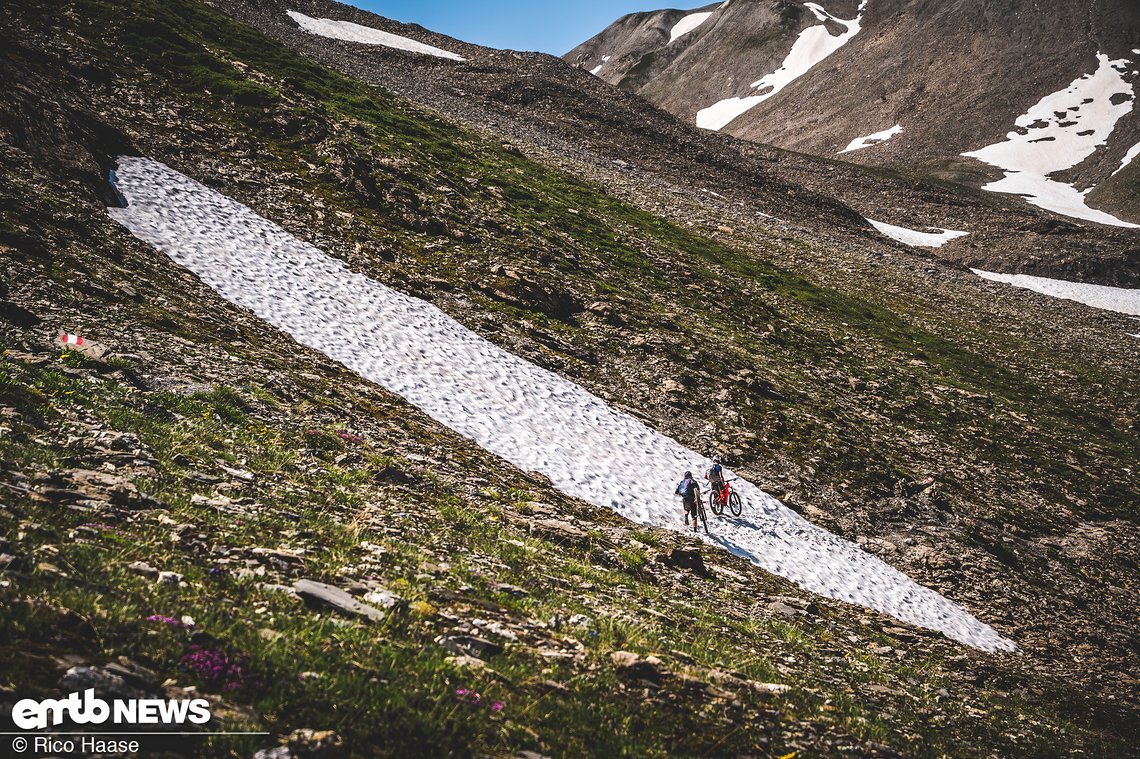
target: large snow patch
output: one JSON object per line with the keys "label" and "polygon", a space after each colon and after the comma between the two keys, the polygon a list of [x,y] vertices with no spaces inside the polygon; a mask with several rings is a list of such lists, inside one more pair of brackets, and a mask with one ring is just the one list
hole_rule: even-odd
{"label": "large snow patch", "polygon": [[941,229],[936,232],[923,232],[903,227],[893,225],[867,218],[866,221],[883,234],[905,244],[917,247],[926,247],[937,248],[956,238],[966,236],[969,232],[962,231]]}
{"label": "large snow patch", "polygon": [[457,61],[465,61],[463,57],[452,52],[398,35],[355,23],[324,18],[314,18],[295,11],[286,12],[304,31],[317,35],[339,40],[387,47],[417,53],[425,54]]}
{"label": "large snow patch", "polygon": [[[398,292],[357,273],[244,206],[159,163],[141,158],[120,158],[117,173],[118,188],[129,206],[107,210],[117,222],[197,275],[222,296],[356,372],[398,394],[440,422],[524,470],[542,472],[561,491],[639,522],[674,529],[681,527],[681,510],[672,490],[685,469],[701,470],[709,460],[611,407],[576,384],[505,351],[473,333],[430,304]],[[852,544],[816,527],[749,482],[736,482],[747,509],[742,518],[714,521],[711,541],[815,592],[877,610],[985,650],[1014,650],[1016,645],[970,615],[964,609]]]}
{"label": "large snow patch", "polygon": [[808,2],[803,4],[821,21],[831,20],[845,29],[841,34],[833,37],[823,23],[803,29],[779,69],[750,84],[750,89],[759,90],[758,94],[724,99],[697,112],[696,123],[698,127],[718,131],[743,114],[778,93],[847,43],[860,31],[863,11],[868,0],[863,0],[859,7],[859,14],[855,19],[848,21],[833,16],[816,3]]}
{"label": "large snow patch", "polygon": [[689,14],[685,16],[671,28],[669,44],[682,36],[691,32],[700,26],[713,15],[713,11]]}
{"label": "large snow patch", "polygon": [[902,125],[897,124],[892,127],[863,137],[858,137],[852,140],[843,150],[839,151],[840,154],[862,149],[888,141],[889,139],[903,131]]}
{"label": "large snow patch", "polygon": [[1004,177],[983,187],[990,191],[1022,195],[1031,204],[1070,217],[1121,227],[1140,227],[1088,206],[1085,199],[1092,187],[1081,191],[1071,184],[1051,179],[1049,175],[1078,165],[1106,143],[1118,120],[1132,110],[1134,98],[1131,85],[1121,75],[1127,71],[1127,59],[1109,60],[1108,55],[1097,53],[1098,67],[1094,73],[1081,76],[1064,89],[1047,95],[1015,121],[1015,131],[1008,132],[1005,140],[961,155],[977,159],[1004,170]]}
{"label": "large snow patch", "polygon": [[1004,274],[972,269],[974,273],[985,279],[1008,284],[1057,298],[1075,301],[1092,307],[1140,317],[1140,289],[1128,289],[1018,274]]}
{"label": "large snow patch", "polygon": [[1137,143],[1130,148],[1126,153],[1119,167],[1115,170],[1111,176],[1114,176],[1127,167],[1138,154],[1140,154],[1140,143]]}

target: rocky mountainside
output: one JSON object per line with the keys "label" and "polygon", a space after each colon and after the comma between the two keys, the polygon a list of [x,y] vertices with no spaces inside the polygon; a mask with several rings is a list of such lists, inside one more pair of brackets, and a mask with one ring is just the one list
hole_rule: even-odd
{"label": "rocky mountainside", "polygon": [[[863,217],[912,229],[949,229],[970,232],[929,253],[954,263],[992,271],[1015,272],[1129,287],[1140,285],[1140,235],[1137,231],[1078,222],[1038,210],[1006,195],[979,192],[922,175],[856,166],[738,141],[679,122],[638,97],[612,87],[549,56],[481,48],[322,0],[291,3],[226,0],[225,6],[239,18],[310,57],[354,77],[376,84],[448,117],[581,174],[631,198],[645,198],[647,193],[685,194],[724,222],[713,225],[712,235],[722,226],[735,229],[758,222],[790,225],[838,243],[843,239],[858,247],[877,234]],[[315,18],[332,17],[418,38],[466,57],[460,78],[453,63],[430,55],[411,56],[386,47],[344,43],[304,31],[288,14],[291,9]],[[693,224],[693,214],[685,213],[677,223]]]}
{"label": "rocky mountainside", "polygon": [[[1134,171],[1116,173],[1140,141],[1140,111],[1132,107],[1140,62],[1140,8],[1127,0],[1103,2],[1013,2],[897,0],[837,0],[821,4],[779,0],[731,0],[691,11],[662,11],[627,15],[565,55],[566,60],[629,92],[636,92],[685,121],[749,140],[822,156],[908,170],[976,186],[1003,176],[995,165],[961,155],[1046,125],[1038,116],[1019,121],[1040,99],[1098,75],[1114,81],[1109,90],[1083,94],[1060,106],[1057,123],[1072,125],[1072,138],[1096,125],[1088,151],[1061,165],[1048,165],[1058,180],[1084,190],[1095,187],[1090,203],[1133,223],[1140,222],[1140,199]],[[1081,113],[1078,106],[1109,97],[1122,114]],[[1065,138],[1041,136],[1040,148],[1065,153]]]}
{"label": "rocky mountainside", "polygon": [[[551,57],[485,50],[331,3],[14,1],[0,15],[0,139],[1,296],[0,701],[94,687],[107,694],[207,694],[221,725],[267,735],[185,739],[162,748],[172,755],[323,755],[618,755],[1128,755],[1136,743],[1137,363],[1131,318],[981,281],[962,262],[1095,277],[1136,276],[1135,233],[1059,222],[1036,210],[903,174],[812,159],[699,131]],[[401,399],[266,325],[112,221],[105,209],[121,202],[107,177],[120,155],[150,156],[237,200],[363,275],[434,305],[483,338],[563,377],[697,450],[723,452],[735,469],[814,521],[957,602],[1019,645],[1017,653],[984,653],[855,605],[816,596],[741,559],[673,531],[629,523],[493,456]],[[305,30],[289,12],[364,25],[454,53],[465,60],[330,39]],[[971,233],[930,254],[879,236],[863,217],[903,223],[909,214]]]}

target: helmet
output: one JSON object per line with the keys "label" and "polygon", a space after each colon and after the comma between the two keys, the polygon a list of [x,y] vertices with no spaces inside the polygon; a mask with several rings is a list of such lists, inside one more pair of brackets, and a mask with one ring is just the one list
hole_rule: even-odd
{"label": "helmet", "polygon": [[692,475],[691,471],[685,471],[684,476],[686,478],[690,478],[693,476]]}

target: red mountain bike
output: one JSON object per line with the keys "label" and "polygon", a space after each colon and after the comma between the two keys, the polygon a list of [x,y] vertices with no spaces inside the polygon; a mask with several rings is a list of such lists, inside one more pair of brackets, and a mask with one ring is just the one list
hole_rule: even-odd
{"label": "red mountain bike", "polygon": [[710,510],[718,516],[723,515],[726,504],[733,516],[740,516],[742,512],[742,501],[740,497],[736,492],[732,490],[730,483],[738,478],[734,478],[731,480],[726,480],[723,489],[710,488],[708,497]]}

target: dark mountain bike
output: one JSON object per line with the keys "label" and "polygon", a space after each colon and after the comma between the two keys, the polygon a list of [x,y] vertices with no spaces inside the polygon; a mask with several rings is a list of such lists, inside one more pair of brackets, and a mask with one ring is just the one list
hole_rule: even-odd
{"label": "dark mountain bike", "polygon": [[737,478],[726,480],[723,489],[711,488],[708,497],[710,510],[718,516],[723,515],[726,504],[733,516],[740,516],[742,512],[742,501],[738,493],[732,490],[730,483]]}
{"label": "dark mountain bike", "polygon": [[[706,535],[710,534],[708,528],[706,514],[702,500],[698,497],[695,501],[696,510],[699,515],[702,524]],[[696,519],[694,514],[693,521],[693,527],[694,531],[697,531]]]}

